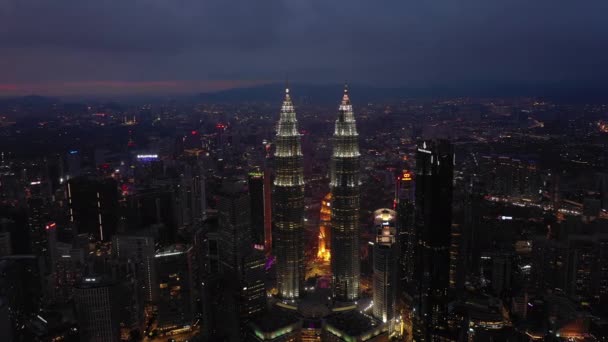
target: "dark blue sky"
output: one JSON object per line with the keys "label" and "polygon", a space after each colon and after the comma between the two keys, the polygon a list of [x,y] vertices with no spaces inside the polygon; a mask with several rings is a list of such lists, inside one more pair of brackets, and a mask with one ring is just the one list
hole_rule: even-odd
{"label": "dark blue sky", "polygon": [[168,93],[206,91],[282,80],[287,73],[296,82],[323,83],[339,83],[345,80],[379,86],[422,86],[477,81],[506,82],[602,82],[608,77],[608,0],[600,0],[317,0],[1,0],[0,9],[0,95],[34,93],[55,95],[82,94]]}

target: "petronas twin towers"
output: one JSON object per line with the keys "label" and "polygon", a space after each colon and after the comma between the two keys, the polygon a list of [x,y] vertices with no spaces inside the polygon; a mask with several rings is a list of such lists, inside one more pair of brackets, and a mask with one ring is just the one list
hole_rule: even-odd
{"label": "petronas twin towers", "polygon": [[359,293],[360,271],[359,248],[359,186],[360,188],[358,134],[356,128],[356,123],[348,94],[349,89],[345,88],[341,104],[340,104],[333,137],[333,146],[330,187],[333,196],[331,224],[332,234],[332,266],[334,297],[341,301],[353,301],[357,299]]}
{"label": "petronas twin towers", "polygon": [[299,297],[304,283],[305,271],[303,238],[304,218],[304,194],[303,157],[301,150],[301,140],[297,125],[297,121],[295,112],[288,89],[286,89],[285,98],[281,109],[276,138],[274,194],[274,220],[273,235],[275,239],[273,247],[276,258],[278,292],[282,299],[295,299]]}
{"label": "petronas twin towers", "polygon": [[[298,131],[296,115],[288,89],[286,89],[285,98],[281,109],[276,138],[274,197],[274,235],[276,239],[273,246],[276,257],[278,292],[281,298],[290,300],[299,298],[304,284],[305,270],[303,234],[304,224],[304,183],[300,135]],[[348,302],[358,299],[360,275],[359,244],[359,188],[360,184],[358,134],[347,87],[346,86],[336,121],[333,139],[333,150],[331,162],[331,178],[330,185],[333,196],[331,221],[332,233],[332,253],[333,293],[337,301]]]}

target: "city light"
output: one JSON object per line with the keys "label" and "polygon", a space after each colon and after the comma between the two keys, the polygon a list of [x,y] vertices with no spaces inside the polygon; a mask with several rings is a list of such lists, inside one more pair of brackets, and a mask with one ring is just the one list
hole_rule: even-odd
{"label": "city light", "polygon": [[324,262],[329,262],[331,259],[331,252],[329,248],[329,223],[331,219],[331,203],[332,197],[331,193],[328,193],[321,202],[320,217],[320,224],[319,229],[318,242],[317,259]]}
{"label": "city light", "polygon": [[139,160],[142,161],[154,161],[158,159],[158,154],[139,154],[135,157]]}

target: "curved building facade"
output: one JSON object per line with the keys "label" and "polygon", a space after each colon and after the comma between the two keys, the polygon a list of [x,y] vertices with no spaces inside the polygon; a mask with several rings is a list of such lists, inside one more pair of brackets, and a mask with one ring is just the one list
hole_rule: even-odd
{"label": "curved building facade", "polygon": [[389,326],[392,325],[396,312],[397,267],[398,252],[396,241],[396,212],[390,209],[385,208],[374,211],[374,227],[376,231],[376,235],[373,252],[373,316],[384,323],[389,322]]}
{"label": "curved building facade", "polygon": [[303,236],[304,202],[304,181],[300,134],[298,130],[295,110],[289,94],[289,89],[286,89],[285,97],[281,110],[277,129],[275,158],[274,203],[274,227],[273,232],[274,242],[273,249],[277,259],[276,264],[278,292],[279,296],[284,299],[295,299],[299,297],[303,286],[305,273]]}
{"label": "curved building facade", "polygon": [[333,293],[336,300],[341,301],[353,301],[358,299],[360,284],[359,233],[359,196],[360,178],[359,173],[360,157],[356,124],[347,88],[345,87],[344,94],[339,109],[338,117],[335,123],[335,129],[333,137],[333,150],[331,162],[331,179],[330,186],[333,197],[331,222],[332,232],[332,256],[331,260],[333,277]]}

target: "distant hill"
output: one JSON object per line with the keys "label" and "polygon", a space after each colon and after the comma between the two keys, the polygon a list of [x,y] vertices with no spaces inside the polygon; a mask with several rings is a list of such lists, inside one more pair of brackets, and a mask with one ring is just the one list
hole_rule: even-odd
{"label": "distant hill", "polygon": [[[468,83],[457,86],[407,87],[377,87],[361,85],[348,85],[354,102],[364,102],[397,101],[410,98],[457,97],[497,98],[520,97],[538,97],[566,103],[581,103],[608,102],[608,85],[598,84],[555,83],[549,84],[527,84],[479,82],[477,83]],[[215,92],[201,93],[196,99],[208,102],[236,103],[241,102],[276,102],[282,100],[285,84],[270,84],[260,86],[232,89]],[[338,84],[330,85],[317,85],[295,84],[290,86],[293,98],[300,102],[323,103],[334,103],[339,100],[342,93],[343,85]]]}
{"label": "distant hill", "polygon": [[[395,87],[378,87],[361,84],[348,84],[354,103],[379,102],[391,102],[415,98],[447,98],[462,97],[485,98],[536,97],[560,103],[608,103],[608,83],[581,83],[571,82],[549,83],[526,83],[467,82],[456,85],[451,85],[420,87],[409,86]],[[131,96],[127,94],[119,97],[97,97],[93,96],[51,97],[34,95],[15,97],[0,97],[0,110],[17,107],[34,112],[45,110],[51,107],[82,107],[84,103],[100,105],[119,110],[126,105],[146,103],[196,103],[200,102],[221,103],[234,103],[259,102],[280,103],[283,97],[285,85],[281,83],[264,85],[211,92],[165,96],[145,95]],[[317,104],[335,104],[341,97],[343,84],[290,84],[295,102]]]}
{"label": "distant hill", "polygon": [[5,105],[3,106],[10,105],[16,105],[28,107],[39,107],[48,106],[61,101],[55,98],[36,95],[27,95],[29,96],[9,97],[0,98],[0,105]]}

